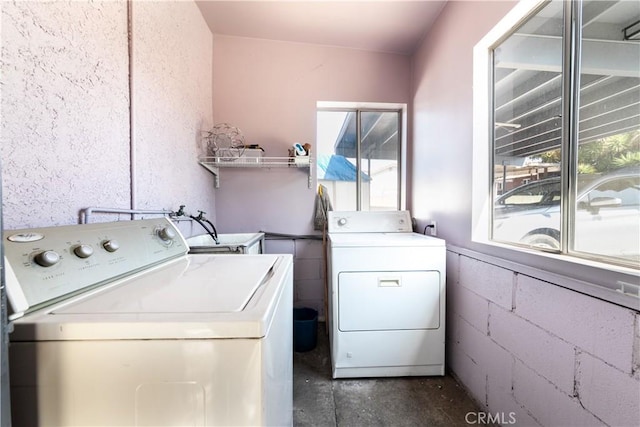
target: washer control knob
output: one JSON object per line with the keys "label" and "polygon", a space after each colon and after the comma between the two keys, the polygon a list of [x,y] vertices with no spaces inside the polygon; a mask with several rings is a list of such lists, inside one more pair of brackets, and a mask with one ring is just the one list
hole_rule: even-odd
{"label": "washer control knob", "polygon": [[338,220],[338,224],[339,226],[343,226],[347,224],[347,219],[345,218],[339,218]]}
{"label": "washer control knob", "polygon": [[88,245],[82,244],[80,245],[75,247],[73,251],[75,255],[79,257],[80,258],[86,258],[90,257],[93,253],[94,252],[92,247]]}
{"label": "washer control knob", "polygon": [[120,247],[118,242],[115,240],[107,240],[102,243],[103,248],[107,251],[109,252],[113,252],[117,251]]}
{"label": "washer control knob", "polygon": [[157,235],[164,241],[172,241],[176,236],[176,234],[174,230],[170,227],[163,227],[157,231]]}
{"label": "washer control knob", "polygon": [[54,265],[59,262],[60,256],[57,252],[50,250],[46,250],[35,255],[34,260],[37,264],[43,267],[49,267]]}

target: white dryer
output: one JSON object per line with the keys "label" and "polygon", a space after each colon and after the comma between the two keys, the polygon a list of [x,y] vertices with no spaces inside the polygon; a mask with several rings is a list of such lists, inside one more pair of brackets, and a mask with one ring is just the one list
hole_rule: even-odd
{"label": "white dryer", "polygon": [[10,369],[13,424],[23,426],[51,425],[64,426],[135,426],[292,425],[292,260],[290,255],[187,255],[188,244],[169,220],[158,219],[9,231],[4,234],[8,295],[11,306]]}
{"label": "white dryer", "polygon": [[330,340],[333,378],[433,375],[445,375],[445,244],[444,240],[412,232],[410,213],[406,211],[372,212],[346,212],[334,211],[328,213],[330,290],[329,303]]}

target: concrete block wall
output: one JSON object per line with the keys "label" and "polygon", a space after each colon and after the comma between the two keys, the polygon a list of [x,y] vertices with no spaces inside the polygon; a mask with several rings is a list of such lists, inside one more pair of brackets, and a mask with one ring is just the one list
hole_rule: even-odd
{"label": "concrete block wall", "polygon": [[265,242],[265,252],[272,254],[292,254],[294,257],[294,307],[307,307],[316,309],[320,320],[325,320],[324,297],[324,292],[325,286],[324,281],[325,273],[322,240],[300,239],[272,240],[268,239]]}
{"label": "concrete block wall", "polygon": [[447,366],[464,385],[486,412],[505,425],[532,426],[640,426],[640,314],[636,311],[609,303],[518,272],[482,257],[476,258],[467,252],[449,248],[447,255]]}

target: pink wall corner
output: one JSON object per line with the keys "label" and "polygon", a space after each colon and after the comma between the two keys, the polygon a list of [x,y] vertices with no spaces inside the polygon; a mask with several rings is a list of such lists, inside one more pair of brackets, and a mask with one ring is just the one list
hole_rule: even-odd
{"label": "pink wall corner", "polygon": [[202,142],[202,131],[210,129],[212,118],[212,52],[212,35],[195,2],[171,3],[137,2],[134,7],[132,76],[134,125],[133,148],[135,148],[134,181],[136,207],[140,209],[166,209],[177,210],[183,203],[188,214],[197,214],[198,209],[204,211],[211,220],[215,220],[215,196],[211,174],[198,165],[197,161]]}
{"label": "pink wall corner", "polygon": [[517,2],[505,1],[455,1],[448,2],[435,24],[427,34],[422,45],[413,57],[413,125],[412,192],[410,198],[414,216],[419,220],[437,219],[442,235],[449,242],[464,245],[471,240],[471,179],[472,161],[472,52],[474,46]]}

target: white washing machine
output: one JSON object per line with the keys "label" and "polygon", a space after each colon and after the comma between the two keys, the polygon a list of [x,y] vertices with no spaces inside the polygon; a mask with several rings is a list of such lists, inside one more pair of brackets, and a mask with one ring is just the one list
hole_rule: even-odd
{"label": "white washing machine", "polygon": [[328,215],[330,288],[329,311],[332,372],[334,378],[349,377],[422,376],[445,375],[445,244],[444,240],[412,232],[410,213],[406,211],[373,212],[350,212],[330,211]]}
{"label": "white washing machine", "polygon": [[13,426],[169,426],[292,425],[292,260],[290,255],[187,255],[188,244],[169,220],[157,219],[9,231],[4,236],[8,297],[12,308],[9,356]]}

